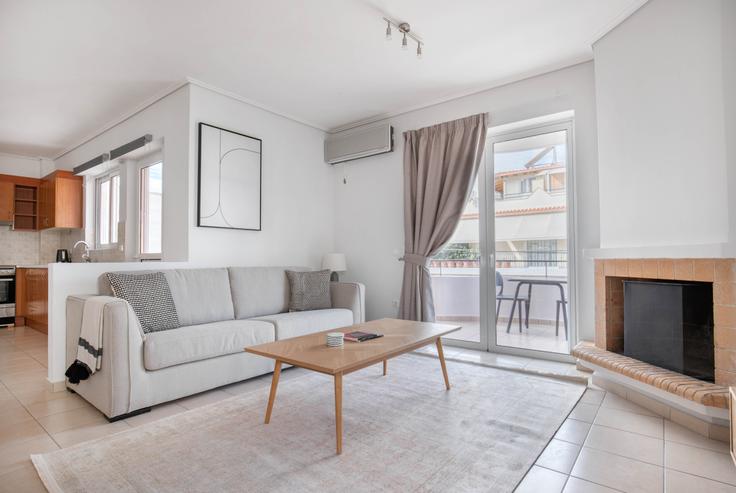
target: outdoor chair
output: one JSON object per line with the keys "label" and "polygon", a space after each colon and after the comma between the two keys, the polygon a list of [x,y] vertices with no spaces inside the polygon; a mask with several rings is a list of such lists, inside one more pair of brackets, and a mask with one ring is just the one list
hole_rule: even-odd
{"label": "outdoor chair", "polygon": [[[522,312],[522,306],[526,307],[526,325],[528,329],[529,297],[520,294],[516,299],[514,295],[504,294],[504,280],[502,274],[498,271],[495,272],[496,288],[496,300],[497,304],[496,311],[496,321],[498,321],[500,314],[501,303],[504,301],[512,301],[516,300],[516,306],[518,306],[519,328],[520,333],[522,330],[522,321],[523,317]],[[510,317],[513,318],[514,313],[510,313]],[[507,328],[507,332],[509,332],[510,328]]]}

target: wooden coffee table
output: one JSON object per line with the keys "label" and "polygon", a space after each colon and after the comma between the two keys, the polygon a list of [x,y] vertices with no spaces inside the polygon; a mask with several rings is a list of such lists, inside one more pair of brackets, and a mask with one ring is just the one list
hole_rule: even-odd
{"label": "wooden coffee table", "polygon": [[[336,454],[342,453],[342,380],[344,375],[381,362],[383,363],[383,375],[387,373],[387,360],[430,344],[436,345],[446,388],[450,390],[450,386],[440,337],[459,330],[461,326],[390,319],[382,319],[338,329],[330,330],[244,348],[247,352],[274,359],[275,365],[265,419],[265,424],[269,423],[276,394],[282,363],[288,364],[334,376],[336,432]],[[326,333],[331,332],[351,332],[356,330],[381,333],[383,337],[358,343],[346,341],[343,347],[334,348],[326,346]]]}

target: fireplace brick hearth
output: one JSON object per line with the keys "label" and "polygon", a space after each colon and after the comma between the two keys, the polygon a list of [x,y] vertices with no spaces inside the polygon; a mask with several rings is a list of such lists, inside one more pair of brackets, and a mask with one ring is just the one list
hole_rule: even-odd
{"label": "fireplace brick hearth", "polygon": [[590,344],[582,343],[575,347],[573,353],[576,357],[670,393],[705,406],[715,407],[724,409],[728,409],[728,388],[723,386],[701,381],[675,372],[657,367],[619,354],[604,350]]}
{"label": "fireplace brick hearth", "polygon": [[[578,358],[702,405],[720,408],[726,408],[727,386],[736,384],[736,259],[596,259],[595,264],[595,309],[596,317],[594,346],[582,343],[573,350],[573,355]],[[715,384],[702,381],[627,357],[622,354],[624,338],[623,309],[623,279],[646,280],[666,280],[710,282],[713,286]]]}

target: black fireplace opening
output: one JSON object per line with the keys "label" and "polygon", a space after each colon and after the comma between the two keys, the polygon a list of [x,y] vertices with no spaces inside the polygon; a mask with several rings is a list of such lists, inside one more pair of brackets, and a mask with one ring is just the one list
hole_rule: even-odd
{"label": "black fireplace opening", "polygon": [[624,280],[624,355],[663,368],[678,372],[705,381],[714,382],[714,350],[713,289],[711,283],[637,280]]}

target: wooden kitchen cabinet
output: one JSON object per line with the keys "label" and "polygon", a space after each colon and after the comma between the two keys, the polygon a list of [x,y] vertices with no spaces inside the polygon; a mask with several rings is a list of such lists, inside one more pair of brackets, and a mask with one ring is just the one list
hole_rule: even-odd
{"label": "wooden kitchen cabinet", "polygon": [[42,179],[39,188],[39,229],[58,228],[83,228],[83,181],[81,177],[75,176],[69,171],[56,171]]}
{"label": "wooden kitchen cabinet", "polygon": [[[48,333],[48,269],[44,268],[23,268],[20,273],[16,272],[16,304],[20,306],[21,313],[16,315],[25,317],[25,325],[44,333]],[[19,276],[24,277],[19,284]],[[21,288],[17,288],[20,284]]]}
{"label": "wooden kitchen cabinet", "polygon": [[15,186],[14,183],[7,181],[0,181],[0,221],[6,222],[13,221],[14,191]]}
{"label": "wooden kitchen cabinet", "polygon": [[37,215],[38,213],[38,186],[19,184],[15,184],[14,189],[14,209],[13,230],[28,230],[33,231],[38,229]]}
{"label": "wooden kitchen cabinet", "polygon": [[27,310],[26,305],[26,272],[27,268],[22,268],[18,267],[16,271],[15,287],[16,291],[15,298],[15,326],[21,326],[25,325],[25,318]]}
{"label": "wooden kitchen cabinet", "polygon": [[0,174],[0,221],[5,222],[13,222],[13,230],[28,230],[33,231],[38,229],[37,217],[38,207],[38,191],[40,183],[40,179],[18,176]]}

